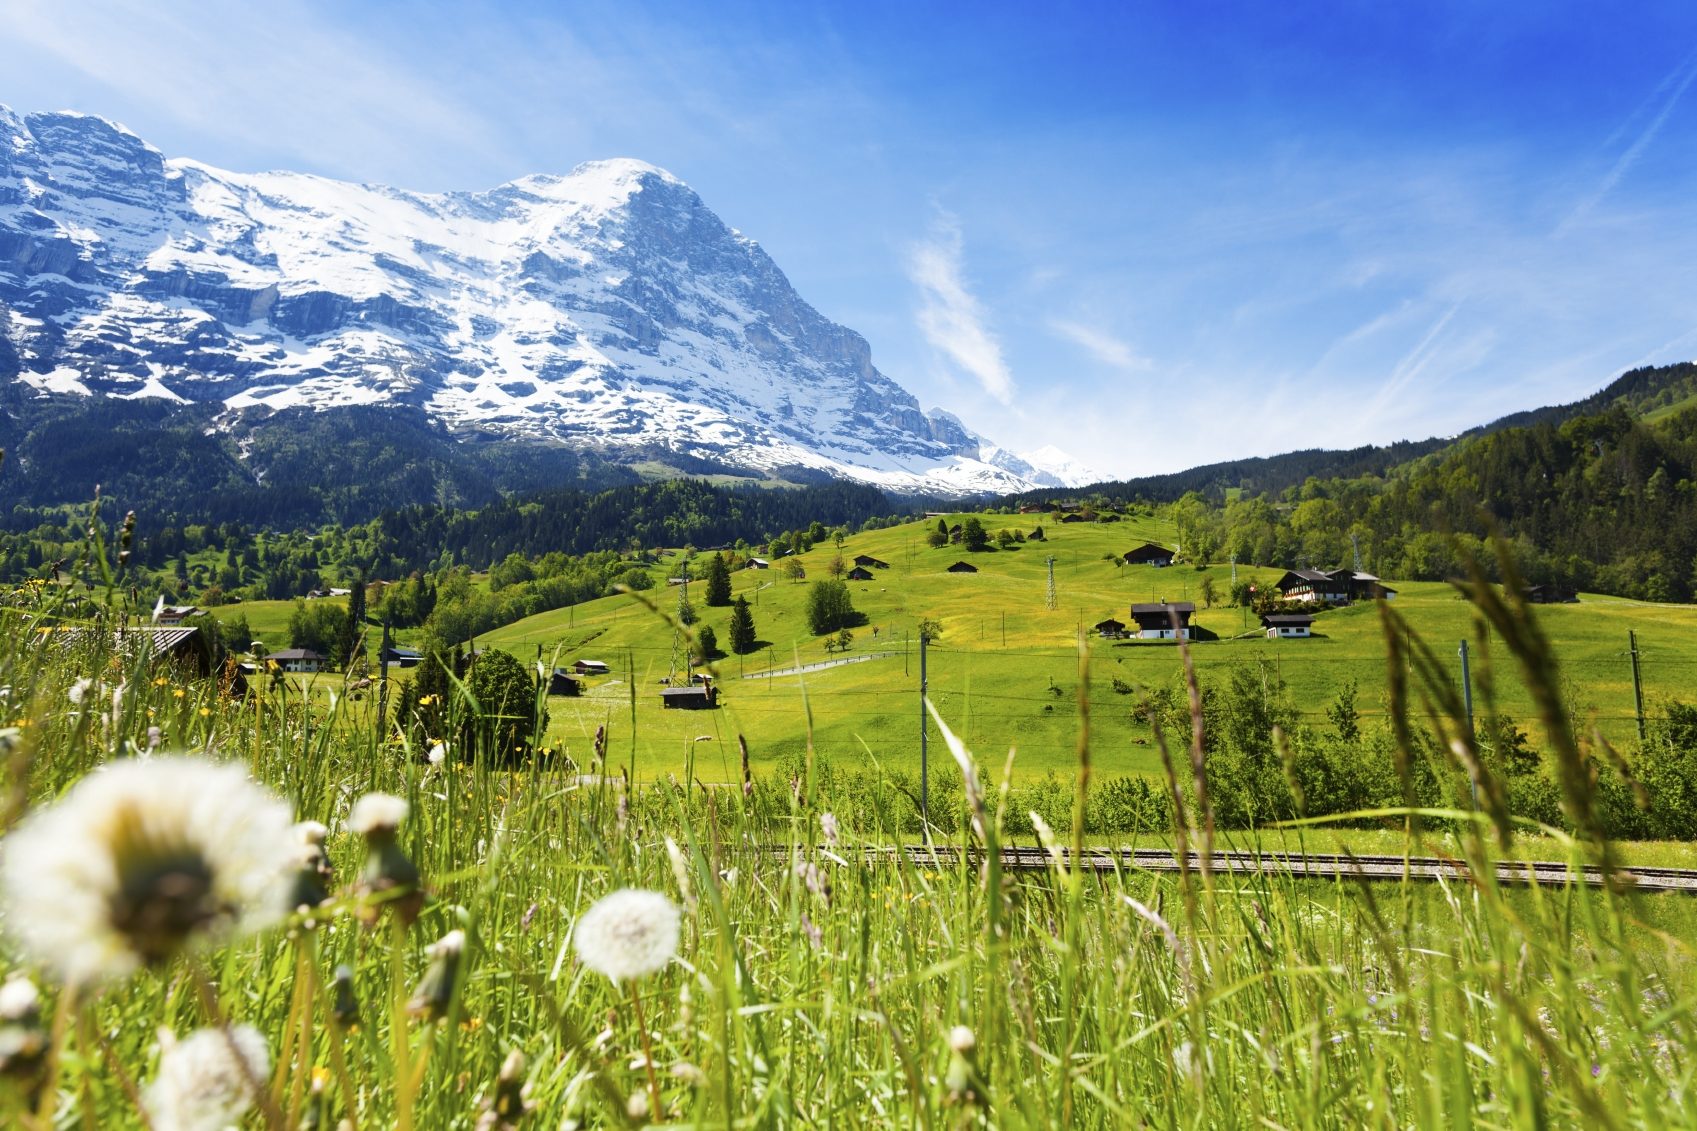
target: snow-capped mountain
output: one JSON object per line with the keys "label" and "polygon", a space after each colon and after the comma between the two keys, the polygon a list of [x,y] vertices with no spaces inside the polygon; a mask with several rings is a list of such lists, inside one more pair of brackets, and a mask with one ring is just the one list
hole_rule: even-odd
{"label": "snow-capped mountain", "polygon": [[1060,488],[1083,487],[1103,482],[1107,477],[1083,464],[1058,448],[1048,445],[1028,453],[1013,453],[985,441],[980,444],[980,459],[990,464],[1039,486]]}
{"label": "snow-capped mountain", "polygon": [[923,413],[914,397],[875,368],[865,339],[814,311],[757,244],[724,224],[685,183],[634,159],[585,163],[566,176],[533,175],[485,192],[424,194],[284,172],[240,174],[165,156],[125,129],[97,117],[65,113],[18,115],[0,106],[0,386],[19,381],[35,394],[146,398],[219,405],[218,426],[249,425],[277,409],[404,405],[420,409],[461,437],[564,445],[630,461],[680,455],[776,476],[830,474],[904,491],[1003,492],[1071,481],[1060,452],[1009,459],[946,415]]}

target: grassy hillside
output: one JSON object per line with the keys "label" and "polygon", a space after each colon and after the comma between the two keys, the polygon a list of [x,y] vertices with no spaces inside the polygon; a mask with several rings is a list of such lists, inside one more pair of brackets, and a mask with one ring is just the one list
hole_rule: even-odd
{"label": "grassy hillside", "polygon": [[[551,733],[572,750],[585,750],[597,727],[608,724],[619,761],[631,757],[634,685],[636,767],[642,776],[693,771],[705,781],[735,779],[737,734],[747,736],[757,768],[804,749],[810,709],[816,748],[832,760],[917,767],[919,710],[916,626],[923,617],[941,621],[943,637],[929,652],[930,694],[976,748],[1001,758],[1013,745],[1018,776],[1070,771],[1076,746],[1079,679],[1076,633],[1111,615],[1124,621],[1131,602],[1196,599],[1203,575],[1227,592],[1232,568],[1118,566],[1103,559],[1148,539],[1171,542],[1173,532],[1150,519],[1106,525],[1044,525],[1051,541],[977,555],[925,546],[933,520],[852,536],[843,547],[845,559],[865,553],[890,563],[869,582],[850,583],[856,606],[867,618],[848,656],[890,653],[869,661],[771,679],[760,673],[833,659],[806,629],[806,584],[788,582],[776,571],[737,571],[733,591],[751,601],[763,647],[757,654],[718,660],[723,708],[700,712],[661,709],[658,682],[671,671],[672,628],[632,597],[613,597],[529,618],[481,639],[527,660],[603,659],[615,673],[592,681],[582,699],[552,698]],[[1647,698],[1680,693],[1697,667],[1697,608],[1589,597],[1580,604],[1540,610],[1569,678],[1569,697],[1610,736],[1633,733],[1627,630],[1638,630]],[[1360,606],[1323,614],[1312,640],[1269,641],[1255,632],[1255,617],[1233,606],[1198,611],[1197,623],[1221,639],[1197,644],[1194,655],[1204,680],[1224,680],[1231,665],[1263,665],[1286,682],[1311,725],[1326,726],[1325,709],[1348,680],[1359,682],[1363,715],[1381,714],[1385,651],[1376,609]],[[1089,636],[1091,740],[1103,773],[1155,772],[1157,757],[1146,726],[1131,717],[1136,696],[1114,690],[1158,685],[1179,679],[1180,655],[1172,645],[1103,640]],[[1442,655],[1452,656],[1469,627],[1468,607],[1446,584],[1405,583],[1395,604]],[[702,593],[692,586],[695,604],[724,646],[729,609],[702,607]],[[827,543],[802,557],[810,581],[823,577],[836,549]],[[1048,556],[1056,558],[1057,610],[1044,607]],[[1533,711],[1516,688],[1502,707],[1524,721]],[[966,557],[980,568],[977,574],[949,575],[944,567]],[[1239,574],[1269,584],[1279,571],[1239,567]],[[676,590],[647,594],[669,611]],[[989,515],[983,518],[991,532],[1017,517]]]}

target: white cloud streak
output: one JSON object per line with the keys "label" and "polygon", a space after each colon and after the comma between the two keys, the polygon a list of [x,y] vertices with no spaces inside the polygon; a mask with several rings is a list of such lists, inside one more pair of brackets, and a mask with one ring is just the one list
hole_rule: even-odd
{"label": "white cloud streak", "polygon": [[967,289],[962,274],[962,238],[958,223],[946,214],[938,222],[931,238],[914,248],[909,260],[909,276],[920,292],[920,304],[915,316],[918,326],[930,346],[979,383],[986,393],[1006,406],[1013,401],[1014,381],[1002,353],[1001,344],[988,326],[983,304]]}
{"label": "white cloud streak", "polygon": [[1668,91],[1660,110],[1616,161],[1596,187],[1575,206],[1556,228],[1554,235],[1562,236],[1583,219],[1611,192],[1658,135],[1686,91],[1697,78],[1697,51],[1688,56],[1658,86],[1658,91]]}
{"label": "white cloud streak", "polygon": [[1056,335],[1076,345],[1103,364],[1127,373],[1146,370],[1152,367],[1150,359],[1137,354],[1129,343],[1103,330],[1072,320],[1053,318],[1048,321],[1048,327]]}

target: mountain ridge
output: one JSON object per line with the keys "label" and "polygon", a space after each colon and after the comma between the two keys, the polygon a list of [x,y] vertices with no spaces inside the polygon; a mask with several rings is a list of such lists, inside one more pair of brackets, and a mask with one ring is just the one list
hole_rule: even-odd
{"label": "mountain ridge", "polygon": [[764,479],[851,478],[902,493],[981,494],[1035,485],[980,457],[982,441],[947,414],[926,414],[913,396],[874,366],[866,339],[809,306],[758,243],[725,224],[684,182],[652,164],[628,158],[583,163],[566,174],[535,173],[485,191],[427,194],[290,172],[236,173],[161,153],[131,131],[92,114],[21,114],[0,106],[0,375],[26,387],[28,398],[100,396],[219,406],[214,426],[230,432],[286,409],[407,405],[466,437],[500,437],[613,463],[705,461]]}

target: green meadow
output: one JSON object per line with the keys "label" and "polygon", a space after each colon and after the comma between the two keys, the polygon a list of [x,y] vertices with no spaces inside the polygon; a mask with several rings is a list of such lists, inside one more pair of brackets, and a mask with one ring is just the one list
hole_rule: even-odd
{"label": "green meadow", "polygon": [[[1321,614],[1312,639],[1266,640],[1249,611],[1228,605],[1232,569],[1117,565],[1108,559],[1148,539],[1171,544],[1174,532],[1155,521],[1056,525],[1047,516],[984,515],[992,533],[1004,525],[1028,532],[1042,516],[1047,541],[969,555],[960,548],[925,545],[935,519],[849,536],[840,552],[848,563],[863,553],[888,563],[870,581],[848,583],[863,624],[847,654],[833,655],[807,629],[807,584],[825,577],[838,548],[828,542],[801,556],[808,580],[792,582],[776,568],[733,572],[733,593],[749,599],[762,645],[753,655],[721,657],[711,666],[721,688],[719,709],[703,712],[660,707],[661,680],[684,670],[675,625],[658,613],[675,614],[678,591],[664,585],[639,596],[614,596],[524,619],[477,640],[510,651],[523,661],[565,666],[579,659],[604,660],[614,672],[588,680],[583,697],[549,699],[551,739],[580,754],[599,726],[625,758],[634,750],[639,775],[683,774],[687,768],[707,782],[737,777],[737,736],[749,743],[753,764],[767,768],[805,749],[809,728],[820,756],[835,762],[917,768],[920,742],[918,623],[933,618],[943,627],[928,652],[930,695],[978,750],[1015,751],[1015,776],[1069,771],[1075,751],[1081,697],[1102,772],[1154,774],[1159,769],[1148,726],[1134,714],[1139,691],[1179,680],[1182,660],[1174,644],[1102,639],[1089,630],[1137,602],[1196,601],[1196,622],[1215,639],[1197,641],[1192,653],[1204,683],[1244,664],[1284,681],[1308,724],[1326,726],[1325,710],[1353,680],[1364,721],[1384,714],[1386,648],[1377,608],[1368,603]],[[1628,632],[1637,631],[1647,709],[1683,692],[1697,672],[1697,607],[1660,606],[1586,594],[1579,604],[1539,608],[1540,619],[1567,678],[1564,692],[1576,717],[1615,741],[1636,733]],[[1448,584],[1389,581],[1398,591],[1393,605],[1460,676],[1459,641],[1472,637],[1470,606]],[[1482,656],[1474,649],[1476,710],[1506,712],[1536,734],[1525,692],[1506,682],[1493,701],[1481,677]],[[723,647],[728,639],[729,608],[705,608],[702,584],[691,584],[691,602]],[[876,657],[797,675],[762,674],[840,659]],[[1239,566],[1237,574],[1263,586],[1283,571]],[[1212,577],[1220,595],[1215,608],[1200,608],[1202,579]],[[1047,608],[1048,558],[1054,558],[1055,609]],[[674,550],[656,574],[681,572],[682,555]],[[969,559],[977,574],[948,574],[946,567]],[[1086,673],[1081,677],[1078,641],[1083,630]]]}

